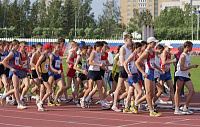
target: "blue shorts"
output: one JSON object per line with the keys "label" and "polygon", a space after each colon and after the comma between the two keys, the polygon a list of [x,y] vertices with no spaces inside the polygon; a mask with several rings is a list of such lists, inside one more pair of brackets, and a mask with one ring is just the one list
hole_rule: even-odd
{"label": "blue shorts", "polygon": [[138,80],[144,80],[141,72],[138,70],[138,75],[139,73]]}
{"label": "blue shorts", "polygon": [[177,79],[181,81],[188,82],[186,81],[191,81],[191,79],[186,77],[178,76],[176,76]]}
{"label": "blue shorts", "polygon": [[[15,75],[19,76],[17,77],[20,78],[21,78],[20,74],[20,70],[19,69],[15,69],[16,71]],[[10,70],[9,73],[9,79],[12,79],[13,74],[14,75],[13,71]]]}
{"label": "blue shorts", "polygon": [[[154,71],[152,70],[148,70],[148,72],[146,72],[148,76],[147,75],[147,79],[152,80],[150,81],[155,81],[154,75]],[[144,80],[144,77],[143,78]]]}
{"label": "blue shorts", "polygon": [[61,75],[59,74],[55,75],[54,73],[50,72],[48,72],[49,76],[52,76],[53,77],[55,81],[61,78]]}
{"label": "blue shorts", "polygon": [[165,74],[160,74],[160,80],[165,81],[172,80],[171,74],[169,70],[168,72],[163,73]]}
{"label": "blue shorts", "polygon": [[134,77],[132,78],[128,77],[128,83],[130,87],[131,85],[132,87],[133,83],[137,83],[138,81],[138,75],[139,74],[135,73],[131,75]]}

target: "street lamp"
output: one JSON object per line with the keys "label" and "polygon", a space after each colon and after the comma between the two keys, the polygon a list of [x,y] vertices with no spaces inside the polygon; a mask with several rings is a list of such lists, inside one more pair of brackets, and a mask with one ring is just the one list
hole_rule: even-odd
{"label": "street lamp", "polygon": [[192,21],[192,41],[193,39],[193,2],[192,4],[193,0],[190,0],[191,5],[191,9]]}
{"label": "street lamp", "polygon": [[7,28],[6,27],[4,28],[6,32],[6,39],[7,37]]}
{"label": "street lamp", "polygon": [[197,15],[198,16],[197,19],[197,40],[199,40],[199,18],[200,10],[200,6],[197,11],[198,12]]}

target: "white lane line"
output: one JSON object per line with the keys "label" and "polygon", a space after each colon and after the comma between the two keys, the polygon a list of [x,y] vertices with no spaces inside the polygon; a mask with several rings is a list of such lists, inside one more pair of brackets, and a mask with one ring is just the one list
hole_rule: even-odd
{"label": "white lane line", "polygon": [[10,126],[23,127],[33,127],[31,126],[27,126],[23,125],[13,124],[4,123],[0,122],[0,125]]}

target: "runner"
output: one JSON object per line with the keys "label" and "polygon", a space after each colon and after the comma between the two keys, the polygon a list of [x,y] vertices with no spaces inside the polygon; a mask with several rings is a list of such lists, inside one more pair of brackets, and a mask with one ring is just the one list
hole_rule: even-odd
{"label": "runner", "polygon": [[[191,61],[190,52],[192,51],[193,43],[189,41],[186,41],[184,44],[184,50],[180,57],[180,58],[177,65],[177,72],[176,70],[175,75],[177,79],[176,90],[174,98],[175,102],[175,110],[174,114],[177,115],[189,114],[193,114],[193,112],[188,109],[189,104],[191,101],[194,94],[195,93],[193,84],[190,78],[191,76],[189,70],[193,68],[196,68],[200,65],[191,65]],[[182,88],[184,84],[188,88],[189,92],[189,96],[188,94],[184,107],[182,107],[183,112],[181,111],[179,111],[179,96]]]}
{"label": "runner", "polygon": [[[35,66],[38,77],[43,83],[40,90],[41,91],[40,96],[40,101],[41,102],[37,103],[38,111],[45,111],[45,108],[43,106],[44,101],[49,97],[52,93],[53,92],[51,87],[48,81],[49,77],[48,73],[49,69],[49,58],[48,54],[51,53],[53,47],[50,43],[46,43],[43,47],[44,51],[39,58],[37,62],[36,66]],[[47,92],[44,95],[44,91]],[[46,88],[46,91],[45,90]]]}
{"label": "runner", "polygon": [[55,80],[55,85],[56,83],[59,87],[59,88],[55,97],[53,103],[54,104],[57,106],[60,106],[61,104],[58,100],[59,96],[63,93],[64,85],[61,74],[62,74],[61,65],[61,60],[59,54],[61,47],[59,42],[55,42],[57,43],[54,43],[55,47],[53,53],[50,54],[50,70],[52,71],[49,71],[49,79],[48,81],[51,86],[52,86],[52,85]]}
{"label": "runner", "polygon": [[[148,45],[147,48],[137,60],[136,63],[136,65],[139,71],[141,72],[145,79],[144,80],[146,95],[141,98],[141,100],[145,98],[146,98],[147,103],[149,107],[150,115],[151,116],[157,117],[163,115],[160,113],[155,112],[153,108],[152,99],[154,96],[155,81],[154,76],[154,66],[157,67],[155,64],[155,53],[152,49],[155,47],[157,40],[153,37],[149,37],[147,40]],[[145,70],[142,69],[140,65],[143,60],[145,65]],[[136,109],[133,110],[137,110],[137,107],[139,103],[135,102],[136,103],[132,106]],[[161,69],[158,70],[162,71]]]}
{"label": "runner", "polygon": [[118,85],[115,91],[114,96],[114,102],[112,107],[112,111],[113,110],[117,112],[120,112],[121,111],[117,106],[118,97],[121,89],[122,89],[123,84],[124,86],[124,82],[128,77],[128,75],[124,68],[124,63],[128,58],[130,55],[132,51],[131,52],[132,40],[132,36],[128,34],[126,35],[125,35],[124,39],[125,43],[126,44],[122,46],[120,50],[120,54],[119,59],[120,63],[119,74]]}
{"label": "runner", "polygon": [[[12,43],[12,49],[8,55],[3,61],[3,65],[8,68],[10,69],[9,76],[10,80],[11,78],[13,83],[14,89],[12,89],[5,94],[4,93],[1,99],[1,104],[3,104],[4,99],[8,96],[14,93],[18,106],[17,104],[17,109],[26,109],[26,106],[24,106],[20,103],[19,90],[19,82],[20,74],[19,72],[21,60],[20,57],[19,52],[17,51],[19,47],[19,41],[17,40],[13,40]],[[8,63],[9,61],[9,65]]]}

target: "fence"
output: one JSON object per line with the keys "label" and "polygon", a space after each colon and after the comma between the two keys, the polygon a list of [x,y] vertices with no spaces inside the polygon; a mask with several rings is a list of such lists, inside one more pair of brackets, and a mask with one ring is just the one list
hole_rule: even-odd
{"label": "fence", "polygon": [[[120,45],[124,45],[124,41],[122,40],[105,40],[89,39],[75,39],[73,40],[77,42],[84,41],[85,41],[87,45],[95,46],[94,45],[94,43],[97,41],[104,41],[108,42],[108,46],[110,47],[110,50],[115,52],[117,51],[117,47]],[[28,50],[30,51],[30,46],[39,42],[43,44],[44,46],[44,44],[49,42],[52,43],[57,41],[57,39],[39,39],[27,38],[29,39],[25,38],[0,38],[0,40],[4,40],[11,41],[14,39],[16,39],[20,41],[27,41],[29,46]],[[176,52],[178,47],[182,45],[183,45],[183,43],[187,40],[163,40],[159,42],[160,44],[164,45],[166,43],[171,43],[173,47],[174,47],[172,51],[173,53]],[[196,52],[200,52],[200,41],[195,41],[197,40],[193,41],[192,41],[194,45],[193,46],[193,51]],[[66,40],[65,47],[63,47],[67,49],[66,52],[69,50],[70,46],[70,44],[69,39],[64,39]],[[139,42],[142,40],[132,40],[135,42]]]}

